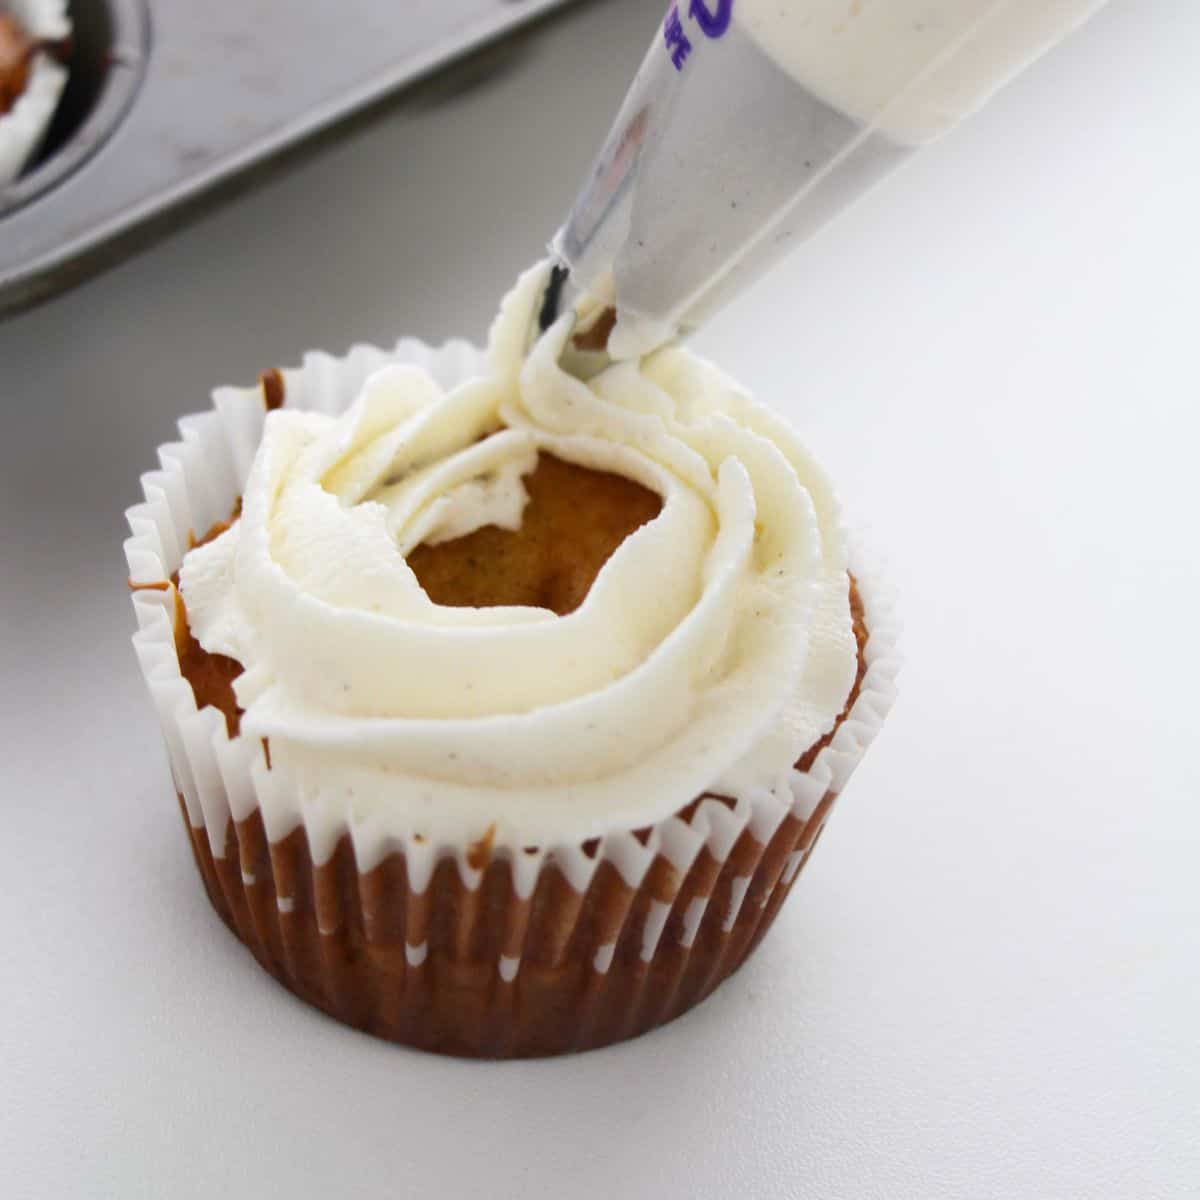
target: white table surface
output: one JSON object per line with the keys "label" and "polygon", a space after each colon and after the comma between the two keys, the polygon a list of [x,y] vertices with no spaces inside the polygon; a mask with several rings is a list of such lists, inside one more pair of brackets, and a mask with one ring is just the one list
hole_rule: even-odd
{"label": "white table surface", "polygon": [[654,0],[588,6],[539,34],[517,70],[421,114],[390,107],[105,276],[0,326],[1,829],[5,902],[0,911],[0,1192],[23,1197],[457,1196],[726,1198],[1175,1197],[1200,1195],[1200,765],[1192,732],[1200,715],[1197,442],[1200,437],[1200,6],[1190,0],[1117,0],[1083,34],[817,238],[696,342],[797,422],[886,556],[905,605],[907,665],[901,698],[771,937],[739,977],[686,1019],[633,1044],[569,1060],[484,1066],[423,1056],[357,1035],[303,1006],[266,977],[209,911],[182,834],[153,717],[130,650],[120,515],[178,415],[207,405],[207,388],[358,339],[483,334],[495,301],[559,219],[659,14]]}

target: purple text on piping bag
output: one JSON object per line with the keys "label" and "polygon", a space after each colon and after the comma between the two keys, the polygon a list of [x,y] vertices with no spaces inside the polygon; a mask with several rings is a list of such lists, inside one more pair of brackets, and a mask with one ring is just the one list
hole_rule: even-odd
{"label": "purple text on piping bag", "polygon": [[[705,0],[691,0],[688,13],[704,35],[711,40],[720,39],[728,30],[732,20],[733,0],[716,0],[717,6],[715,11],[709,9]],[[673,65],[677,71],[682,71],[692,50],[692,44],[684,30],[677,2],[668,9],[663,26],[664,41]]]}
{"label": "purple text on piping bag", "polygon": [[711,39],[718,39],[728,31],[731,21],[734,0],[717,0],[716,11],[710,11],[704,0],[691,0],[689,14],[696,22],[707,37]]}
{"label": "purple text on piping bag", "polygon": [[666,16],[663,27],[664,39],[668,53],[676,70],[681,72],[692,49],[691,43],[684,32],[677,5],[672,5]]}

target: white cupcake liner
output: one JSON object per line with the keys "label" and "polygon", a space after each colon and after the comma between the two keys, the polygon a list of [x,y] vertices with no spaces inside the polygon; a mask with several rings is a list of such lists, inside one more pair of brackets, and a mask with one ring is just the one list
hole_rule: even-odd
{"label": "white cupcake liner", "polygon": [[[58,105],[68,77],[67,69],[42,52],[34,59],[25,90],[8,113],[0,116],[0,188],[17,178],[40,145]],[[32,38],[62,39],[70,35],[72,26],[67,13],[66,0],[7,0],[4,6]]]}
{"label": "white cupcake liner", "polygon": [[[314,868],[328,863],[348,838],[359,875],[365,877],[396,853],[403,857],[407,889],[414,897],[425,895],[440,863],[452,858],[464,891],[477,892],[485,875],[477,847],[396,836],[379,818],[361,825],[304,808],[268,764],[262,742],[244,737],[228,738],[223,715],[211,707],[198,711],[190,684],[182,677],[175,644],[173,591],[162,586],[178,569],[192,537],[227,519],[246,482],[267,412],[262,388],[220,388],[214,394],[214,409],[179,421],[181,440],[159,448],[160,468],[141,477],[146,500],[126,513],[132,534],[125,544],[138,628],[134,646],[163,729],[173,775],[198,851],[212,869],[238,847],[231,828],[260,815],[267,842],[276,847],[301,828]],[[701,859],[723,869],[745,834],[765,848],[788,818],[807,830],[764,890],[753,881],[762,910],[773,913],[812,847],[831,806],[881,726],[895,696],[897,627],[891,598],[854,551],[851,558],[869,634],[864,651],[865,670],[858,697],[832,739],[806,771],[792,771],[788,795],[766,790],[733,803],[709,797],[645,830],[622,830],[594,842],[493,850],[490,856],[507,861],[515,897],[527,902],[550,866],[581,896],[587,893],[604,862],[634,894],[651,885],[654,863],[663,860],[681,882]],[[307,354],[301,367],[282,371],[287,407],[337,414],[351,403],[370,374],[389,363],[423,366],[446,388],[484,371],[483,352],[460,340],[436,349],[405,339],[390,351],[357,345],[341,360],[322,353]],[[672,908],[658,881],[642,935],[641,959],[649,964]],[[720,928],[731,931],[752,879],[734,877]],[[693,899],[680,923],[679,942],[686,948],[706,915],[700,899]],[[611,961],[613,946],[601,943],[593,956],[594,969],[603,975]],[[514,978],[521,959],[509,953],[496,967],[507,983]],[[277,895],[280,914],[290,913],[291,896]],[[405,947],[408,958],[424,959],[420,943]]]}

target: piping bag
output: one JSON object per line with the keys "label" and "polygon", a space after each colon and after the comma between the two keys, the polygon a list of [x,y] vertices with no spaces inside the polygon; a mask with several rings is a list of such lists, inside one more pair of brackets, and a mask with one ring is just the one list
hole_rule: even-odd
{"label": "piping bag", "polygon": [[537,317],[543,331],[569,305],[578,316],[570,369],[587,375],[613,359],[636,358],[694,330],[783,256],[917,150],[976,110],[997,90],[1099,9],[1107,0],[677,0],[670,7],[565,224],[550,245],[555,266]]}

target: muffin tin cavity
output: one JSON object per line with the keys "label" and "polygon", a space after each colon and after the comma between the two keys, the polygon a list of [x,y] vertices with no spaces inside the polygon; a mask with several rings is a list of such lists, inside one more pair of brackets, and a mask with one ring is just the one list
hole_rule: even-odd
{"label": "muffin tin cavity", "polygon": [[75,33],[68,85],[37,157],[14,182],[0,188],[0,315],[42,298],[122,256],[154,232],[171,228],[166,210],[208,194],[237,173],[270,161],[282,151],[371,102],[456,63],[451,74],[441,73],[414,108],[451,97],[489,71],[506,64],[522,43],[507,38],[496,53],[472,54],[571,0],[447,0],[414,6],[384,0],[184,0],[68,0]]}

